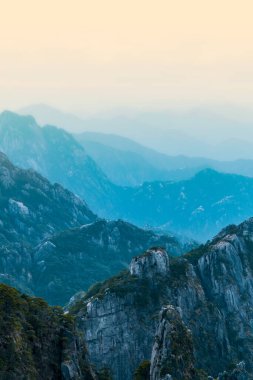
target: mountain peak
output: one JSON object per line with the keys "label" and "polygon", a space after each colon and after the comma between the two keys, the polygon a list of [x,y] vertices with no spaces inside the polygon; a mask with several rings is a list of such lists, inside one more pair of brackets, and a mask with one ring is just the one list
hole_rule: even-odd
{"label": "mountain peak", "polygon": [[253,239],[253,217],[251,217],[244,221],[238,225],[234,224],[229,225],[222,229],[214,238],[211,242],[210,244],[216,243],[216,242],[227,238],[232,235],[241,236]]}
{"label": "mountain peak", "polygon": [[131,275],[134,275],[141,278],[148,278],[157,275],[167,276],[169,269],[169,259],[166,251],[161,248],[155,247],[146,251],[143,255],[133,258],[130,264],[130,271]]}
{"label": "mountain peak", "polygon": [[0,151],[0,160],[1,164],[7,163],[11,165],[12,165],[8,158],[4,153]]}
{"label": "mountain peak", "polygon": [[7,110],[4,110],[0,115],[0,126],[12,126],[12,124],[18,124],[19,126],[28,125],[37,125],[36,121],[34,117],[30,115],[20,115],[11,111]]}
{"label": "mountain peak", "polygon": [[216,176],[225,175],[224,173],[221,173],[211,168],[206,168],[202,170],[201,170],[197,173],[195,174],[195,178],[201,178],[212,177]]}

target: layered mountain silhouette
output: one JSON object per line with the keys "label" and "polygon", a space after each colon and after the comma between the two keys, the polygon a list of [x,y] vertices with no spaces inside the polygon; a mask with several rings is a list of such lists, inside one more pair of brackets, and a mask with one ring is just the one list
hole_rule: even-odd
{"label": "layered mountain silhouette", "polygon": [[84,201],[58,184],[53,185],[46,179],[34,171],[21,169],[13,165],[4,154],[0,154],[0,281],[13,286],[27,293],[42,296],[52,304],[65,304],[75,292],[86,290],[95,282],[100,281],[116,273],[127,266],[128,261],[141,250],[145,250],[151,245],[164,245],[172,255],[180,255],[195,243],[190,242],[182,243],[176,238],[171,235],[163,235],[142,229],[123,221],[113,221],[99,220],[96,215],[92,213]]}
{"label": "layered mountain silhouette", "polygon": [[[253,336],[252,321],[253,299],[253,222],[251,218],[238,225],[234,225],[253,214],[253,178],[232,174],[220,173],[212,169],[205,169],[185,180],[153,180],[137,186],[121,186],[114,184],[74,137],[59,128],[47,126],[40,128],[32,117],[22,117],[6,112],[0,116],[0,148],[13,158],[13,164],[4,153],[0,153],[0,273],[0,290],[0,378],[7,379],[112,380],[162,380],[167,379],[190,380],[205,380],[217,378],[221,380],[250,380],[253,376]],[[169,231],[176,231],[203,240],[215,233],[221,230],[213,239],[198,247],[194,241],[184,238],[180,239]],[[118,159],[128,152],[118,147]],[[65,305],[64,310],[59,306],[48,306],[44,299],[34,297],[42,297],[53,305]],[[116,218],[116,220],[101,219],[101,214]],[[124,176],[132,168],[125,166]],[[105,146],[109,157],[116,149],[111,152]],[[135,152],[136,161],[142,156]]]}
{"label": "layered mountain silhouette", "polygon": [[[106,136],[106,146],[101,147],[101,135],[88,134],[85,138],[97,138],[96,154],[89,151],[110,176],[111,181],[94,159],[89,156],[84,148],[74,137],[63,130],[52,126],[39,127],[32,117],[21,116],[5,111],[0,117],[0,149],[7,154],[15,164],[25,168],[31,167],[37,170],[51,181],[60,183],[85,200],[94,213],[103,218],[114,219],[124,219],[141,227],[162,227],[163,229],[187,235],[195,239],[204,240],[210,238],[217,233],[219,229],[230,223],[238,223],[253,214],[252,193],[253,179],[237,175],[219,173],[213,170],[206,169],[194,174],[199,168],[201,160],[197,158],[189,161],[186,157],[176,157],[172,159],[124,139],[113,136]],[[168,177],[173,172],[172,179],[146,182],[137,186],[120,186],[113,183],[112,178],[116,182],[135,183],[149,175],[154,179],[156,175]],[[158,168],[159,164],[151,165],[152,157],[154,163],[162,161],[164,157],[164,163],[168,162],[168,171],[163,167]],[[183,171],[188,172],[186,180],[175,181],[178,172],[179,179]],[[245,166],[252,170],[251,161],[245,162]],[[209,160],[202,162],[202,166],[209,166]],[[114,146],[109,150],[109,139]],[[128,155],[129,161],[124,160]],[[118,143],[118,150],[114,149]]]}
{"label": "layered mountain silhouette", "polygon": [[61,129],[51,126],[39,127],[33,117],[29,116],[21,116],[7,111],[2,113],[0,117],[0,150],[6,154],[14,164],[24,168],[31,168],[37,171],[53,182],[58,182],[86,200],[90,207],[96,212],[101,208],[101,213],[105,210],[110,210],[110,200],[113,196],[114,192],[114,187],[93,160],[88,156],[84,150],[70,134]]}
{"label": "layered mountain silhouette", "polygon": [[[82,144],[87,152],[99,165],[110,179],[113,182],[123,186],[136,186],[144,182],[159,180],[177,180],[189,179],[198,172],[204,169],[209,168],[226,173],[243,175],[253,177],[253,160],[249,159],[240,159],[233,161],[220,161],[203,157],[192,157],[180,155],[173,156],[160,153],[153,149],[141,145],[130,139],[121,136],[110,134],[90,132],[84,132],[79,134],[75,134],[75,138]],[[239,143],[237,149],[243,150]]]}
{"label": "layered mountain silhouette", "polygon": [[87,117],[87,115],[79,117],[73,114],[65,112],[45,104],[34,104],[19,110],[21,114],[32,114],[40,124],[53,124],[72,132],[93,131],[123,136],[134,140],[143,145],[169,155],[175,156],[180,155],[206,157],[220,160],[253,159],[252,110],[246,107],[236,107],[235,105],[202,107],[179,111],[167,110],[150,110],[145,112],[134,110],[124,110]]}

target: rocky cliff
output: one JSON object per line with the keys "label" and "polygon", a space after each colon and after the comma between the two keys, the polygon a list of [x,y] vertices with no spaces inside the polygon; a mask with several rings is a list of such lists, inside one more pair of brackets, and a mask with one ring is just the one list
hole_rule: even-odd
{"label": "rocky cliff", "polygon": [[[162,374],[156,371],[157,363],[166,364],[169,375],[174,379],[188,379],[193,370],[201,378],[207,378],[207,374],[215,377],[245,361],[245,369],[249,374],[249,378],[253,378],[253,241],[253,218],[238,226],[230,226],[222,231],[214,240],[181,258],[165,258],[165,253],[160,249],[152,249],[132,260],[129,270],[93,288],[83,297],[71,305],[70,312],[76,316],[79,328],[83,331],[92,362],[99,368],[110,368],[113,379],[122,380],[132,379],[134,374],[143,361],[152,359],[151,368],[152,379],[162,379]],[[154,338],[164,327],[159,322],[159,313],[164,305],[171,305],[180,317],[176,328],[184,338],[179,340],[185,343],[185,347],[179,356],[183,358],[187,355],[188,361],[182,359],[183,364],[176,367],[172,364],[175,357],[171,348],[178,344],[173,337],[176,323],[168,321],[164,333],[160,335],[161,345],[165,347],[163,354],[157,353]],[[165,343],[170,340],[172,346],[168,347]]]}
{"label": "rocky cliff", "polygon": [[184,380],[201,379],[194,367],[194,362],[193,345],[191,332],[184,324],[178,310],[172,306],[166,306],[161,310],[159,317],[158,325],[151,356],[150,379],[155,380],[165,379],[171,377],[171,379],[186,379]]}

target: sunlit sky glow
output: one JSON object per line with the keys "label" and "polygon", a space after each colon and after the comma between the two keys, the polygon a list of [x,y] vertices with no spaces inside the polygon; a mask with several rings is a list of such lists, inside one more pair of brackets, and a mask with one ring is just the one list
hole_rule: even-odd
{"label": "sunlit sky glow", "polygon": [[162,108],[178,106],[188,106],[212,103],[252,104],[253,100],[253,25],[252,21],[253,1],[213,0],[159,0],[153,1],[145,0],[79,0],[66,1],[50,0],[10,0],[1,2],[0,29],[0,108],[18,108],[34,103],[46,103],[68,110],[85,110],[94,112],[119,107]]}

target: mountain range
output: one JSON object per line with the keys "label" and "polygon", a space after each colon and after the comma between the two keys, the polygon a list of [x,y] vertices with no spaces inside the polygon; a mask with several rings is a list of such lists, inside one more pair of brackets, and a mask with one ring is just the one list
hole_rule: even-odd
{"label": "mountain range", "polygon": [[[41,125],[47,124],[56,125],[75,134],[79,142],[83,143],[89,153],[113,182],[122,185],[139,185],[141,181],[169,179],[175,180],[188,178],[198,171],[208,167],[219,171],[249,176],[253,176],[252,164],[253,138],[251,133],[252,115],[251,110],[230,107],[210,109],[203,108],[179,113],[167,111],[143,113],[128,119],[124,117],[84,119],[43,104],[26,107],[18,111],[24,115],[33,115]],[[128,183],[119,173],[129,165],[131,174],[134,163],[137,172],[136,179],[134,173],[130,176],[128,170],[126,177],[130,179]],[[124,133],[131,130],[140,131],[137,140],[133,141],[134,135],[129,136]],[[211,145],[203,141],[203,130],[210,135]],[[110,156],[107,148],[103,153],[105,147],[93,143],[99,143],[117,149],[112,151]],[[148,134],[149,126],[153,130],[149,145],[145,139]],[[128,151],[128,155],[124,154],[120,157],[118,150]],[[166,147],[161,151],[158,145],[162,141]],[[153,173],[154,167],[159,169],[155,178]],[[150,172],[147,172],[147,161],[151,164]],[[112,167],[118,162],[124,165]],[[189,135],[189,130],[193,133],[194,137]],[[110,158],[113,165],[107,163]],[[239,138],[238,130],[242,132]],[[242,134],[248,138],[241,138]],[[132,156],[130,152],[138,154]],[[169,171],[169,178],[165,174]],[[158,141],[156,146],[153,142]]]}
{"label": "mountain range", "polygon": [[93,380],[162,380],[167,379],[190,380],[250,380],[253,376],[252,341],[253,277],[252,254],[253,230],[253,220],[249,219],[238,226],[231,225],[224,229],[211,241],[178,258],[170,258],[162,247],[151,248],[141,255],[132,258],[128,269],[104,282],[95,285],[86,292],[74,295],[65,309],[49,307],[42,299],[28,297],[5,285],[0,285],[0,358],[0,370],[4,378],[18,379],[33,378],[39,379],[78,380],[86,379]]}
{"label": "mountain range", "polygon": [[95,282],[101,281],[125,268],[129,260],[140,251],[144,250],[153,245],[164,245],[172,255],[180,255],[196,243],[190,241],[180,242],[176,237],[166,234],[156,234],[152,231],[144,230],[123,221],[111,221],[101,220],[89,210],[85,202],[58,184],[53,185],[47,180],[33,170],[20,169],[12,164],[5,155],[0,153],[0,280],[7,284],[12,285],[29,294],[35,294],[44,298],[52,304],[59,304],[64,305],[74,293],[88,289]]}
{"label": "mountain range", "polygon": [[[0,161],[0,378],[4,380],[149,380],[253,380],[253,218],[238,223],[253,215],[253,178],[235,174],[221,173],[207,167],[187,178],[175,180],[168,177],[170,170],[153,165],[151,157],[164,157],[156,152],[116,136],[108,137],[115,146],[110,146],[103,135],[72,135],[56,127],[50,126],[39,127],[33,117],[4,112],[0,118]],[[123,171],[115,183],[112,179],[114,170],[118,171],[121,166]],[[134,169],[136,161],[140,163],[136,176],[126,178]],[[215,234],[214,238],[199,246],[192,237],[202,241]],[[113,156],[116,161],[109,174],[109,160]],[[119,185],[125,178],[132,186]],[[126,161],[129,149],[134,161]],[[155,180],[156,175],[166,175],[162,180]],[[143,181],[146,175],[152,175],[149,182]],[[176,157],[188,164],[187,157]],[[105,215],[111,219],[100,218]]]}
{"label": "mountain range", "polygon": [[177,231],[184,235],[192,237],[200,241],[209,239],[217,233],[220,229],[228,224],[234,223],[238,223],[252,215],[253,211],[253,178],[244,177],[236,175],[219,173],[211,169],[206,169],[196,174],[193,178],[184,181],[174,182],[155,182],[145,183],[141,186],[134,188],[124,188],[121,195],[121,199],[116,208],[122,217],[138,225],[159,226],[164,230]]}
{"label": "mountain range", "polygon": [[72,295],[79,291],[84,291],[88,290],[90,286],[107,278],[128,267],[128,263],[132,257],[152,246],[161,246],[165,247],[171,256],[178,256],[190,249],[188,248],[198,245],[193,241],[188,241],[184,243],[172,236],[166,235],[158,235],[151,231],[141,229],[133,225],[120,220],[110,222],[103,220],[98,221],[75,229],[66,230],[50,237],[37,246],[34,251],[34,258],[33,273],[35,294],[46,299],[49,303],[62,305],[66,304]]}
{"label": "mountain range", "polygon": [[[196,173],[202,159],[192,159],[195,167],[191,167],[190,161],[185,157],[171,158],[124,139],[111,136],[89,134],[84,138],[100,140],[92,159],[84,147],[73,136],[61,129],[49,126],[42,127],[38,126],[32,117],[18,115],[8,112],[3,112],[0,117],[0,150],[7,154],[14,163],[24,168],[32,167],[53,182],[57,182],[66,187],[86,201],[91,210],[100,217],[110,219],[124,219],[141,227],[162,227],[165,232],[170,231],[203,241],[212,237],[223,227],[231,223],[238,223],[251,216],[253,211],[252,198],[253,179],[237,175],[219,173],[213,170],[205,169]],[[137,186],[120,186],[113,183],[112,178],[118,178],[118,182],[122,181],[123,176],[125,181],[135,183],[144,178],[144,170],[152,176],[161,175],[169,178],[173,167],[174,179],[166,180],[153,180]],[[170,170],[166,171],[164,167],[148,169],[151,162],[164,162]],[[125,165],[123,156],[129,151],[135,153]],[[177,172],[179,178],[184,171],[188,172],[186,180],[174,180]],[[98,162],[111,173],[111,180],[99,166]],[[251,161],[242,163],[251,170]],[[137,163],[142,154],[142,170]],[[101,148],[100,138],[104,139],[105,146]],[[108,138],[114,146],[109,150]],[[147,163],[143,172],[143,157]],[[208,160],[202,165],[209,167]],[[139,159],[131,161],[137,154]],[[231,167],[236,167],[236,163],[230,163]],[[118,149],[115,154],[115,145],[118,144]],[[136,174],[135,167],[140,169]],[[193,175],[189,177],[189,170]]]}
{"label": "mountain range", "polygon": [[89,116],[85,115],[77,116],[43,104],[27,106],[17,112],[24,114],[33,114],[40,124],[53,124],[72,132],[92,131],[120,135],[134,140],[141,144],[165,154],[170,155],[201,156],[220,160],[253,159],[252,148],[253,143],[252,126],[253,116],[250,108],[237,107],[233,105],[228,105],[217,107],[202,107],[185,110],[152,110],[143,112],[139,110],[130,109]]}
{"label": "mountain range", "polygon": [[44,239],[53,234],[60,231],[79,226],[95,221],[97,217],[90,211],[85,203],[81,199],[57,184],[53,185],[47,180],[32,170],[26,170],[17,168],[9,161],[5,155],[0,154],[0,269],[0,275],[1,281],[14,285],[28,293],[31,292],[33,256],[33,247],[40,243]]}
{"label": "mountain range", "polygon": [[173,156],[160,153],[154,149],[148,148],[130,139],[121,136],[110,134],[91,132],[84,132],[75,135],[76,139],[81,143],[87,152],[96,162],[102,169],[111,181],[122,186],[137,186],[144,182],[160,180],[172,180],[176,181],[190,178],[195,174],[203,169],[210,168],[225,173],[236,174],[253,177],[253,160],[249,159],[239,159],[232,161],[220,161],[203,157],[192,157],[180,155]]}
{"label": "mountain range", "polygon": [[13,163],[23,168],[32,168],[53,182],[58,182],[75,193],[87,201],[90,207],[96,212],[101,209],[101,215],[105,209],[110,210],[110,198],[112,198],[114,193],[114,187],[91,157],[87,155],[84,150],[71,135],[63,130],[56,127],[50,126],[39,127],[34,118],[30,116],[22,116],[9,112],[3,112],[0,117],[0,150],[8,156]]}

